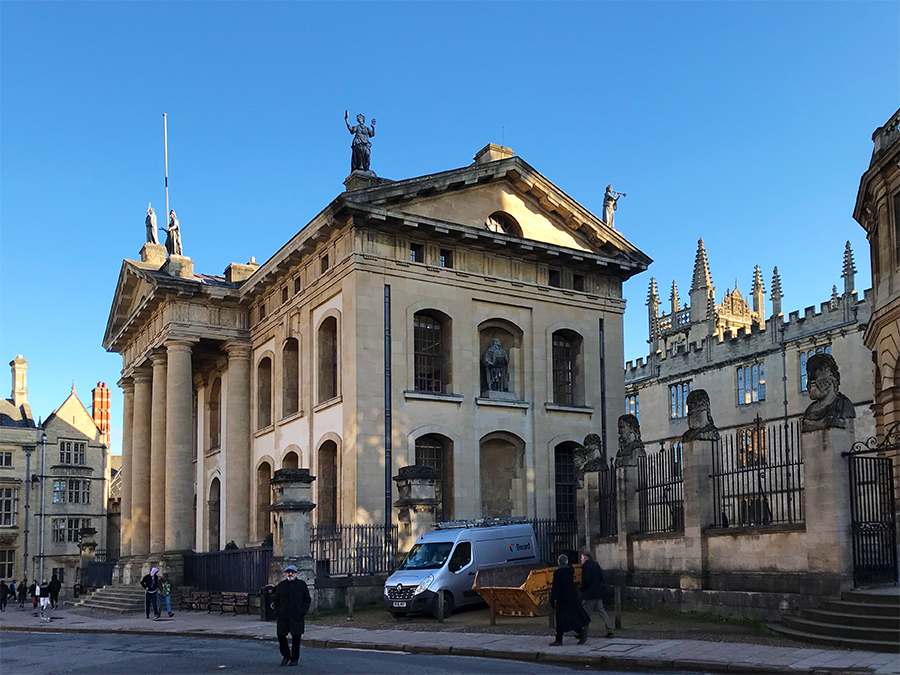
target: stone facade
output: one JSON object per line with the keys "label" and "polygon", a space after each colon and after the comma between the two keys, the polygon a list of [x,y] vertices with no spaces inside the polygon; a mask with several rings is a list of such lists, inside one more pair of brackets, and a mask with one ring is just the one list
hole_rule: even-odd
{"label": "stone facade", "polygon": [[[590,432],[615,445],[615,415],[623,396],[622,281],[647,268],[650,259],[507,149],[489,145],[469,167],[401,181],[356,176],[344,191],[264,264],[230,265],[223,276],[175,274],[146,250],[139,261],[124,261],[103,345],[123,356],[122,385],[125,393],[122,480],[122,548],[131,558],[121,568],[123,582],[168,552],[217,550],[232,540],[240,547],[261,542],[271,530],[269,481],[276,469],[307,468],[317,479],[311,487],[314,523],[382,523],[398,496],[391,479],[404,465],[427,465],[438,470],[436,518],[461,519],[491,516],[556,517],[561,507],[574,513],[574,488],[566,483],[562,500],[557,467],[570,465],[574,447]],[[482,355],[497,337],[509,356],[508,391],[493,397],[483,381]]]}
{"label": "stone facade", "polygon": [[655,278],[651,280],[648,300],[651,352],[646,359],[625,363],[626,412],[638,414],[643,438],[649,452],[678,443],[687,417],[686,397],[691,389],[705,389],[710,395],[713,416],[719,429],[735,431],[750,428],[758,415],[763,424],[799,419],[810,402],[806,392],[805,360],[819,350],[831,352],[842,370],[841,391],[855,404],[857,440],[862,440],[874,434],[871,382],[870,355],[862,337],[872,311],[872,290],[859,299],[854,286],[854,264],[849,242],[844,249],[843,294],[833,288],[830,300],[785,317],[781,310],[781,280],[776,267],[771,288],[772,312],[764,319],[764,289],[759,267],[754,270],[749,302],[736,288],[727,290],[722,304],[718,304],[702,239],[698,246],[690,305],[676,310],[678,299],[673,283],[672,311],[662,314]]}
{"label": "stone facade", "polygon": [[[36,424],[27,401],[27,361],[20,356],[11,362],[13,385],[12,398],[0,401],[0,503],[0,578],[19,581],[27,575],[29,581],[41,575],[48,580],[58,569],[63,585],[60,597],[71,597],[74,584],[80,581],[81,559],[79,544],[83,527],[96,529],[96,550],[106,551],[106,508],[108,488],[108,426],[103,426],[108,407],[109,391],[100,383],[94,391],[94,404],[100,403],[93,415],[86,410],[73,388],[68,398],[41,424]],[[22,569],[27,556],[28,569]],[[26,530],[28,540],[26,556]]]}

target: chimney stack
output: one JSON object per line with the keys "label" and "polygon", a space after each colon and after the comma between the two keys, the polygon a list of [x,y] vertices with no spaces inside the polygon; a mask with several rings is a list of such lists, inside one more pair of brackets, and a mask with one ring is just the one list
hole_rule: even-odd
{"label": "chimney stack", "polygon": [[10,364],[12,371],[12,399],[14,404],[17,408],[27,404],[27,370],[28,362],[19,354]]}
{"label": "chimney stack", "polygon": [[110,389],[106,386],[105,382],[98,382],[97,386],[92,391],[92,412],[94,421],[101,433],[101,442],[109,448],[110,440]]}

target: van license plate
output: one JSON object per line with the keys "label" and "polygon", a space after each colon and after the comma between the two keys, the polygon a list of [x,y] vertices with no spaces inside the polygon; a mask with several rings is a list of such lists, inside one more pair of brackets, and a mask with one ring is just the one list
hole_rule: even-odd
{"label": "van license plate", "polygon": [[406,602],[395,602],[397,601],[393,602],[393,607],[400,608],[405,608],[407,604]]}

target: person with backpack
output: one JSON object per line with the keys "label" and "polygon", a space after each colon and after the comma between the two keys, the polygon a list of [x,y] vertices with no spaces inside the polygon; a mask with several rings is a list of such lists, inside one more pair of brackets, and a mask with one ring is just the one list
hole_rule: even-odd
{"label": "person with backpack", "polygon": [[171,582],[170,582],[167,574],[163,574],[158,584],[159,604],[160,614],[164,604],[169,617],[174,617],[171,606]]}

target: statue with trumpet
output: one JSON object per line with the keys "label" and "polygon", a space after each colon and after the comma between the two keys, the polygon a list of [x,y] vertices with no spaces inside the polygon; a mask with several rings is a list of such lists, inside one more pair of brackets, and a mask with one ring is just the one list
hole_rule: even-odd
{"label": "statue with trumpet", "polygon": [[617,192],[613,190],[613,186],[611,184],[607,186],[604,198],[603,207],[603,219],[607,226],[614,228],[614,215],[619,198],[627,196],[627,194],[623,192]]}

